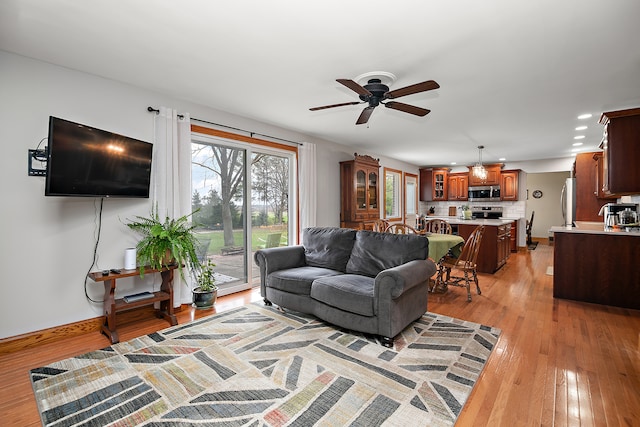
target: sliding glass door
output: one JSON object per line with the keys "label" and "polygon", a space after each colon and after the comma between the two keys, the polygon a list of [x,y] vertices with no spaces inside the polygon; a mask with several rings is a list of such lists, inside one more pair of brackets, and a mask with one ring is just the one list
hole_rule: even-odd
{"label": "sliding glass door", "polygon": [[291,188],[295,188],[293,182],[295,158],[291,152],[285,152],[235,141],[195,134],[192,141],[192,206],[194,213],[194,222],[198,224],[198,234],[201,245],[199,254],[202,260],[210,259],[215,263],[216,280],[221,295],[246,289],[259,283],[259,271],[253,261],[253,252],[260,248],[287,245],[292,234],[291,227],[296,226],[295,213],[290,202]]}

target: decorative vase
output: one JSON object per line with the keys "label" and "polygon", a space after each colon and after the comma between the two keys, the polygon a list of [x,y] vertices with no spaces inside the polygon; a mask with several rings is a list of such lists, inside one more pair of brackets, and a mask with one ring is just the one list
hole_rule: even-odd
{"label": "decorative vase", "polygon": [[204,291],[199,288],[201,287],[197,287],[192,290],[193,304],[196,309],[207,309],[213,307],[216,301],[217,297],[217,290],[209,291]]}

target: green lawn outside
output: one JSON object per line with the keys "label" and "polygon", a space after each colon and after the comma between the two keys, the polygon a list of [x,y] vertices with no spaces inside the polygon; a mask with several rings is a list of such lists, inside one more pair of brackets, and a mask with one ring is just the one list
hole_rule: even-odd
{"label": "green lawn outside", "polygon": [[[252,228],[252,239],[251,246],[252,250],[257,250],[266,240],[268,234],[278,232],[282,233],[281,242],[286,242],[288,233],[287,232],[286,225],[279,227],[274,227],[264,228],[256,227]],[[210,237],[211,241],[207,252],[213,254],[220,254],[220,249],[224,248],[223,233],[222,229],[213,231],[208,230],[206,231],[198,231],[197,233],[199,237]],[[243,246],[243,230],[234,230],[234,246]]]}

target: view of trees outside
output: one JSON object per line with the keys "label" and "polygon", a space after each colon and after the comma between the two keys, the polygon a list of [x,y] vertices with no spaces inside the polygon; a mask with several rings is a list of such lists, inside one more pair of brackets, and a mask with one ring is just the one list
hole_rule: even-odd
{"label": "view of trees outside", "polygon": [[[246,150],[226,146],[204,144],[192,142],[192,210],[200,209],[194,216],[194,221],[206,229],[222,234],[222,239],[213,239],[222,242],[211,245],[228,248],[243,245],[244,225],[245,160]],[[252,247],[258,246],[265,239],[270,227],[280,227],[280,231],[284,230],[286,239],[289,186],[289,158],[257,153],[252,155],[250,165],[252,185],[251,217],[254,237]]]}

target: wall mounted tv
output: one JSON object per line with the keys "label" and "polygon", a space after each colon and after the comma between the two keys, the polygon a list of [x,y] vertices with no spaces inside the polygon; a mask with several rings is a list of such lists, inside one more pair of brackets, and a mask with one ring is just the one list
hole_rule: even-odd
{"label": "wall mounted tv", "polygon": [[152,144],[139,140],[54,117],[50,117],[48,140],[48,154],[45,196],[125,197],[149,198],[152,154]]}

